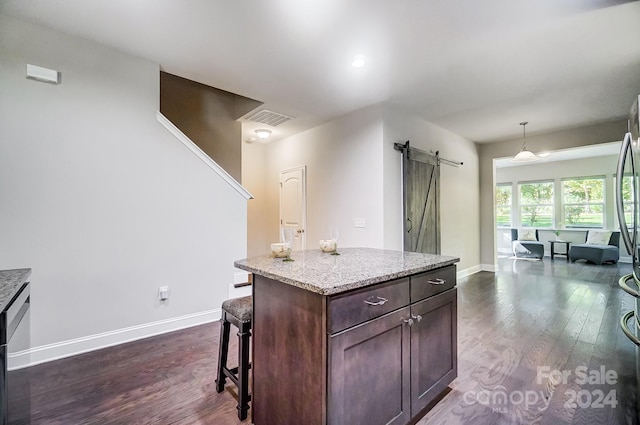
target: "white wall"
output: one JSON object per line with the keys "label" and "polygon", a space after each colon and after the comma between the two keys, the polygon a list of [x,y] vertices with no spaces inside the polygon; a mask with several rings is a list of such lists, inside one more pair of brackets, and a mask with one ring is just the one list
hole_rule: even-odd
{"label": "white wall", "polygon": [[[37,362],[217,318],[234,276],[233,261],[246,255],[246,200],[217,176],[160,125],[154,116],[159,107],[159,65],[87,41],[0,16],[0,194],[0,269],[32,267],[32,361]],[[62,84],[50,85],[25,79],[26,63],[53,68],[62,72]],[[163,305],[156,300],[159,285],[170,285],[171,299]]]}
{"label": "white wall", "polygon": [[461,257],[457,270],[469,273],[479,270],[480,259],[479,250],[479,198],[478,157],[475,144],[451,132],[396,108],[386,107],[384,111],[384,153],[385,175],[384,183],[385,239],[385,247],[393,249],[402,249],[402,230],[401,154],[394,149],[394,143],[403,143],[409,140],[411,146],[428,152],[439,152],[441,157],[463,163],[457,167],[442,163],[440,169],[441,181],[440,183],[442,254]]}
{"label": "white wall", "polygon": [[[260,193],[260,184],[252,185],[246,181],[247,187],[256,198],[264,199],[266,208],[261,215],[250,215],[249,246],[262,244],[263,253],[268,252],[268,243],[278,240],[278,174],[280,170],[307,164],[308,209],[307,220],[307,248],[317,249],[318,240],[328,238],[328,229],[332,224],[341,228],[340,246],[361,246],[402,250],[402,211],[401,154],[393,149],[393,143],[411,140],[413,146],[426,150],[440,150],[442,157],[465,162],[462,167],[441,166],[441,193],[442,253],[462,257],[458,268],[469,273],[479,270],[478,158],[474,144],[454,134],[425,121],[388,106],[378,105],[358,111],[283,140],[267,145],[266,169],[264,193]],[[261,158],[254,147],[245,148],[245,166],[249,167]],[[260,225],[268,226],[268,241],[262,240],[258,232],[254,233],[250,230]],[[366,218],[366,228],[354,228],[355,217]]]}
{"label": "white wall", "polygon": [[247,213],[247,219],[248,223],[247,230],[247,256],[251,257],[265,254],[270,252],[270,244],[277,241],[270,239],[269,232],[269,218],[267,213],[272,202],[268,196],[272,194],[266,190],[267,186],[266,179],[267,172],[266,155],[268,146],[260,143],[250,143],[242,142],[242,179],[243,185],[255,198],[248,200]]}
{"label": "white wall", "polygon": [[[325,124],[267,145],[264,194],[256,190],[251,186],[247,186],[255,197],[265,199],[267,209],[263,211],[264,224],[267,228],[267,241],[262,242],[265,250],[263,254],[268,253],[268,243],[279,241],[279,185],[278,180],[280,171],[303,165],[307,165],[307,249],[317,249],[319,240],[329,238],[329,228],[334,225],[340,229],[339,247],[383,247],[382,193],[382,125],[379,107],[373,107],[344,116]],[[355,217],[365,218],[366,228],[354,228]],[[254,226],[250,221],[250,229]]]}

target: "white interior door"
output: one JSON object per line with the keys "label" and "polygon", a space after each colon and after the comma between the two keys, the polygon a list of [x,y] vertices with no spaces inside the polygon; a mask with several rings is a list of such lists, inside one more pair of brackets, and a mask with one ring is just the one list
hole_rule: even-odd
{"label": "white interior door", "polygon": [[280,225],[294,228],[294,236],[293,250],[299,250],[305,249],[306,243],[306,166],[302,166],[286,170],[280,172]]}

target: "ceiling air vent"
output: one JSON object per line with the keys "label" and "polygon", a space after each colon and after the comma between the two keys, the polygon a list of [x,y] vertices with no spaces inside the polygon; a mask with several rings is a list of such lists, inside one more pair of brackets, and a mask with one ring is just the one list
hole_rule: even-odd
{"label": "ceiling air vent", "polygon": [[274,127],[279,125],[292,119],[293,117],[271,111],[269,110],[263,109],[256,112],[252,113],[245,118],[246,120],[268,125]]}

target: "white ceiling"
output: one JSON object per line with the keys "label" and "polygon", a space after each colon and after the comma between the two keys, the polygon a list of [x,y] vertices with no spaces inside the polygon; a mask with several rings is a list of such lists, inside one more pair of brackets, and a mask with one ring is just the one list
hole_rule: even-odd
{"label": "white ceiling", "polygon": [[[319,124],[346,113],[375,103],[389,102],[474,141],[485,142],[519,137],[519,122],[529,120],[529,135],[625,117],[635,95],[640,93],[640,3],[617,0],[413,0],[61,0],[0,0],[0,12],[96,41],[159,63],[165,71],[264,102],[264,107],[296,118],[271,130],[276,139]],[[351,68],[351,59],[358,54],[366,56],[367,65],[361,69]]]}

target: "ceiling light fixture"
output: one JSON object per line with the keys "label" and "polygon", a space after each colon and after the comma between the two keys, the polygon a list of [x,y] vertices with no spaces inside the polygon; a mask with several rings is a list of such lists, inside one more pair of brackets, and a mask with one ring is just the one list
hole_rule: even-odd
{"label": "ceiling light fixture", "polygon": [[365,66],[366,64],[365,58],[362,56],[357,56],[353,59],[352,64],[352,66],[355,68],[361,68]]}
{"label": "ceiling light fixture", "polygon": [[519,124],[523,126],[523,143],[521,151],[510,161],[515,162],[522,162],[520,163],[528,162],[538,161],[541,158],[532,152],[526,149],[526,126],[529,122],[522,122]]}
{"label": "ceiling light fixture", "polygon": [[259,130],[255,130],[256,135],[261,139],[268,139],[272,132],[270,131],[272,130],[264,129],[257,129]]}

